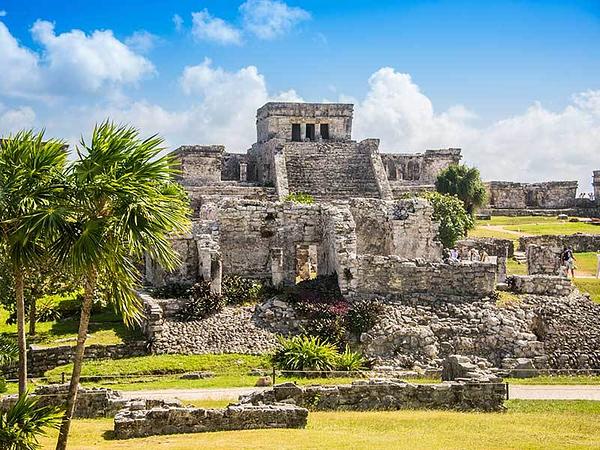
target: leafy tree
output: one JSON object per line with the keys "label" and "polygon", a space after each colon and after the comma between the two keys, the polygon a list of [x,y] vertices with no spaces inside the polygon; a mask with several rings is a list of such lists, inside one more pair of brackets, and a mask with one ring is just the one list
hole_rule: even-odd
{"label": "leafy tree", "polygon": [[485,204],[487,200],[487,192],[480,176],[479,170],[475,168],[470,168],[465,165],[451,165],[440,173],[437,178],[435,185],[438,192],[444,194],[456,195],[464,204],[466,210],[470,215],[474,214],[475,210]]}
{"label": "leafy tree", "polygon": [[37,399],[26,394],[20,396],[15,404],[6,411],[0,414],[0,448],[8,450],[36,450],[42,448],[38,441],[38,437],[46,434],[47,428],[59,428],[61,414],[59,409],[51,406],[37,407]]}
{"label": "leafy tree", "polygon": [[32,212],[40,208],[53,208],[54,197],[61,188],[61,181],[67,158],[62,141],[52,139],[44,141],[44,132],[35,134],[31,131],[22,131],[0,141],[0,255],[8,265],[14,281],[14,289],[17,317],[17,339],[19,347],[19,394],[24,395],[26,391],[27,373],[25,326],[25,308],[24,297],[26,268],[35,266],[43,252],[44,242],[48,237],[45,229],[38,229],[36,233],[28,227]]}
{"label": "leafy tree", "polygon": [[435,192],[429,192],[423,195],[432,204],[434,211],[433,216],[433,220],[439,222],[439,238],[445,248],[453,248],[458,240],[466,237],[468,230],[474,228],[474,222],[473,218],[465,209],[463,202],[457,197],[452,195],[442,194]]}
{"label": "leafy tree", "polygon": [[135,291],[139,286],[140,276],[138,265],[145,252],[167,270],[174,270],[180,262],[168,238],[173,233],[183,233],[189,229],[189,206],[184,191],[174,180],[177,164],[172,156],[159,156],[163,152],[162,139],[155,135],[142,141],[136,128],[116,125],[107,121],[95,127],[89,146],[83,139],[77,151],[80,158],[69,168],[67,193],[60,207],[38,211],[36,228],[54,227],[57,239],[51,249],[83,280],[84,292],[77,343],[73,360],[73,367],[66,407],[56,449],[65,450],[77,395],[92,304],[99,279],[105,280],[107,297],[129,325],[138,320],[142,304]]}

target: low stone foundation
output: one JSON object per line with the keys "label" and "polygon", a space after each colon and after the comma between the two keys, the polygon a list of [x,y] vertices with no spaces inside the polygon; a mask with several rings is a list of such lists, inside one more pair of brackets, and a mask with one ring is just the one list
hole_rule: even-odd
{"label": "low stone foundation", "polygon": [[341,410],[366,411],[381,410],[424,409],[449,409],[463,411],[502,411],[506,393],[506,386],[501,382],[482,383],[478,382],[444,382],[440,384],[419,385],[391,379],[355,380],[351,385],[339,386],[315,386],[301,387],[291,383],[280,384],[268,390],[254,393],[240,398],[241,404],[270,404],[279,402],[292,403],[302,407],[318,411]]}
{"label": "low stone foundation", "polygon": [[567,296],[571,294],[575,288],[569,279],[563,277],[546,275],[513,275],[507,279],[508,284],[513,292],[519,294],[529,294],[551,296]]}
{"label": "low stone foundation", "polygon": [[[131,400],[122,397],[120,392],[109,389],[101,388],[85,388],[79,387],[74,415],[77,418],[95,418],[112,417]],[[32,396],[37,399],[39,406],[44,406],[65,407],[69,386],[68,384],[54,384],[52,385],[38,386]],[[4,412],[17,402],[18,396],[16,395],[3,396],[0,402],[0,411]],[[139,400],[148,408],[160,405],[180,405],[178,400],[167,402],[160,400]]]}
{"label": "low stone foundation", "polygon": [[147,409],[131,407],[122,410],[114,417],[114,430],[116,439],[125,439],[159,435],[186,433],[273,428],[304,428],[307,422],[308,410],[294,405],[257,405],[245,404],[241,405],[231,405],[223,409],[211,409],[180,407],[159,407]]}

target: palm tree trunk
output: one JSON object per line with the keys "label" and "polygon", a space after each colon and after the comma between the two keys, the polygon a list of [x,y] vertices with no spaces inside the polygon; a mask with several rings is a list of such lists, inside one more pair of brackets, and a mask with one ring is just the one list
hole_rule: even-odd
{"label": "palm tree trunk", "polygon": [[19,387],[18,385],[19,397],[25,394],[27,390],[27,355],[25,329],[25,316],[24,293],[24,282],[23,273],[17,269],[14,275],[17,318],[17,335],[19,354],[18,375]]}
{"label": "palm tree trunk", "polygon": [[36,299],[32,297],[31,302],[29,314],[29,335],[33,337],[36,333],[36,324],[37,318],[36,303]]}
{"label": "palm tree trunk", "polygon": [[74,413],[84,354],[85,345],[93,300],[97,279],[96,271],[92,269],[86,276],[84,280],[84,296],[81,314],[76,348],[73,360],[73,371],[71,377],[67,400],[66,409],[62,422],[56,446],[56,450],[66,450],[67,442],[72,418]]}

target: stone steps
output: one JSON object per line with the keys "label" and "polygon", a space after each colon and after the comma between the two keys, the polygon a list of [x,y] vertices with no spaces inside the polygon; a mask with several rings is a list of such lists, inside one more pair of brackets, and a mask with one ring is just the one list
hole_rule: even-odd
{"label": "stone steps", "polygon": [[524,252],[519,251],[515,251],[514,254],[514,259],[520,264],[527,264],[527,260],[526,253]]}
{"label": "stone steps", "polygon": [[285,150],[289,192],[303,192],[308,193],[319,199],[335,198],[362,197],[379,198],[379,193],[369,156],[359,151],[358,144],[354,143],[345,143],[328,144],[320,143],[307,143],[299,145],[286,146]]}

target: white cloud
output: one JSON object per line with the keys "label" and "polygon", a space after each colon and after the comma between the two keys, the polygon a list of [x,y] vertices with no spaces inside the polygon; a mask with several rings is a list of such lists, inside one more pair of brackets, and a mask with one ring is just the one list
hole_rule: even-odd
{"label": "white cloud", "polygon": [[588,91],[574,96],[572,104],[557,112],[547,110],[539,103],[534,104],[523,113],[485,126],[476,127],[473,123],[474,113],[459,105],[440,113],[435,112],[432,102],[411,79],[410,75],[397,72],[390,68],[381,68],[369,78],[369,89],[363,101],[357,102],[355,110],[354,133],[357,138],[380,137],[382,151],[395,152],[417,152],[429,148],[462,147],[465,161],[479,167],[485,179],[518,181],[579,180],[581,191],[589,191],[591,171],[600,168],[600,91]]}
{"label": "white cloud", "polygon": [[33,128],[36,116],[32,108],[26,106],[10,109],[6,108],[0,104],[0,135],[5,136],[8,134],[17,132],[19,130]]}
{"label": "white cloud", "polygon": [[280,36],[288,32],[297,24],[310,18],[310,14],[304,9],[297,7],[290,7],[286,3],[275,0],[246,0],[239,8],[242,15],[245,29],[252,33],[261,39],[272,39]]}
{"label": "white cloud", "polygon": [[192,33],[195,38],[199,40],[205,40],[214,42],[225,45],[232,44],[238,45],[242,43],[241,31],[219,18],[211,16],[206,8],[202,11],[192,13]]}
{"label": "white cloud", "polygon": [[93,31],[89,36],[80,30],[74,30],[57,35],[54,31],[54,25],[47,21],[37,20],[31,30],[34,39],[44,47],[44,54],[45,68],[49,73],[51,82],[62,87],[69,86],[73,89],[90,92],[94,92],[117,85],[136,83],[145,76],[152,74],[155,70],[151,62],[142,56],[137,54],[126,45],[114,37],[112,31]]}
{"label": "white cloud", "polygon": [[138,30],[131,35],[126,38],[124,42],[129,48],[136,52],[143,53],[147,53],[154,48],[161,38],[145,30]]}
{"label": "white cloud", "polygon": [[184,22],[182,17],[178,14],[174,14],[172,18],[172,21],[175,27],[175,29],[177,32],[181,32],[183,29]]}
{"label": "white cloud", "polygon": [[39,91],[42,80],[39,71],[39,59],[36,53],[20,45],[18,41],[14,38],[4,23],[0,22],[0,68],[0,94],[8,96],[27,97]]}

